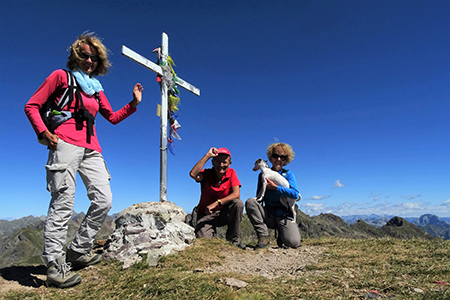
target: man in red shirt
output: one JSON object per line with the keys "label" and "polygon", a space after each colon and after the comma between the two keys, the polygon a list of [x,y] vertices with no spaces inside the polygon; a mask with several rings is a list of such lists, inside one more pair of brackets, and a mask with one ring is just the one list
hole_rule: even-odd
{"label": "man in red shirt", "polygon": [[[245,249],[245,245],[239,243],[240,225],[242,218],[244,205],[240,197],[240,189],[241,185],[234,169],[228,168],[231,164],[231,154],[227,148],[216,148],[212,147],[196,164],[190,172],[190,176],[197,182],[201,183],[201,196],[200,201],[197,207],[197,224],[195,228],[195,233],[197,238],[205,237],[212,238],[216,231],[216,227],[227,226],[226,239],[240,248]],[[211,157],[213,168],[209,169],[203,169],[204,166]]]}

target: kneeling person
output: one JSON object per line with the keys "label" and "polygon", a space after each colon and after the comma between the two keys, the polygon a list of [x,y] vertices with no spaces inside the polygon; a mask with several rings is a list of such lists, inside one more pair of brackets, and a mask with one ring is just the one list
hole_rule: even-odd
{"label": "kneeling person", "polygon": [[[195,233],[197,238],[205,237],[212,238],[216,232],[216,228],[227,225],[226,239],[240,248],[245,249],[245,245],[239,243],[240,225],[242,218],[244,205],[240,197],[240,182],[234,169],[228,168],[231,164],[231,155],[228,149],[224,148],[215,148],[213,147],[197,162],[190,172],[190,176],[197,182],[201,183],[201,197],[197,209],[197,223],[195,229]],[[204,166],[211,157],[213,168],[209,169],[203,169]]]}
{"label": "kneeling person", "polygon": [[[284,246],[292,248],[298,248],[301,243],[301,237],[296,220],[296,214],[294,208],[294,203],[290,203],[282,202],[280,197],[283,196],[295,199],[300,200],[301,196],[298,189],[294,173],[284,167],[294,159],[295,154],[292,148],[289,144],[281,143],[273,143],[267,149],[267,156],[272,165],[271,169],[286,178],[289,183],[289,187],[278,186],[275,182],[267,178],[267,189],[264,197],[262,203],[258,202],[255,197],[249,198],[245,203],[247,215],[254,228],[258,238],[258,242],[255,249],[264,248],[269,246],[269,229],[276,229],[278,234],[277,243],[279,247]],[[257,195],[262,187],[260,172],[258,179]]]}

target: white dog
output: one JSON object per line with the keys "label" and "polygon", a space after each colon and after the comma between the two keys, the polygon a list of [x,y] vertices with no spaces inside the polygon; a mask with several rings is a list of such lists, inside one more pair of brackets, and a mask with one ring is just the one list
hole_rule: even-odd
{"label": "white dog", "polygon": [[[253,171],[261,170],[262,177],[262,187],[259,191],[256,199],[258,202],[262,201],[266,191],[267,183],[266,179],[270,179],[272,181],[277,185],[288,188],[289,184],[286,178],[285,178],[279,173],[270,169],[266,161],[262,160],[263,159],[258,159],[255,163],[255,168],[254,166]],[[280,197],[280,201],[287,209],[291,209],[294,214],[294,220],[295,218],[295,212],[293,208],[296,201],[301,199],[300,194],[298,199],[290,198],[282,195]]]}

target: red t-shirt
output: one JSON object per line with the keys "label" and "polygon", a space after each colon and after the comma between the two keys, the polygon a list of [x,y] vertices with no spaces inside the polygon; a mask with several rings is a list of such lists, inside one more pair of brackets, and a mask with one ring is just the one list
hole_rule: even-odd
{"label": "red t-shirt", "polygon": [[225,174],[221,180],[218,179],[215,173],[215,170],[211,168],[202,170],[203,176],[203,180],[199,183],[201,183],[201,196],[200,201],[198,207],[198,215],[204,215],[204,212],[207,206],[212,203],[218,199],[223,198],[227,196],[232,193],[233,187],[237,186],[241,187],[240,182],[234,169],[228,168]]}

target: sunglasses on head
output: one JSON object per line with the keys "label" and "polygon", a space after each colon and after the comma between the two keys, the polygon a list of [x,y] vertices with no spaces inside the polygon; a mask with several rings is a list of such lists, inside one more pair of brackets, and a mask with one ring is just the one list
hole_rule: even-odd
{"label": "sunglasses on head", "polygon": [[90,58],[92,62],[97,62],[99,60],[99,56],[95,55],[91,55],[85,52],[81,52],[80,51],[79,56],[82,60],[88,60]]}
{"label": "sunglasses on head", "polygon": [[285,155],[279,155],[275,153],[273,153],[272,156],[272,158],[276,159],[280,158],[282,160],[286,160],[287,158],[287,156]]}

